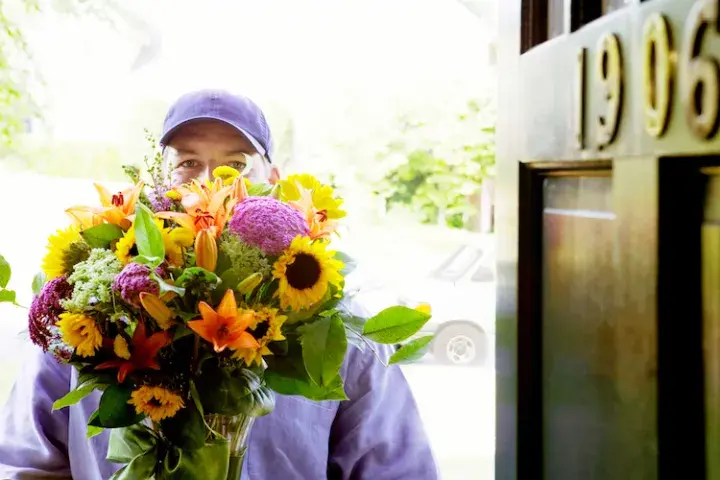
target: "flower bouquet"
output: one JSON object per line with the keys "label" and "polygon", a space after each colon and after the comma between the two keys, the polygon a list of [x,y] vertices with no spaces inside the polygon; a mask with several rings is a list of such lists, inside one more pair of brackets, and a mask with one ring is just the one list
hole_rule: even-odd
{"label": "flower bouquet", "polygon": [[[78,369],[78,387],[54,403],[54,410],[70,406],[96,390],[103,391],[97,409],[88,420],[88,437],[111,428],[107,460],[123,465],[113,479],[238,479],[254,418],[272,413],[276,394],[303,396],[314,401],[347,399],[340,371],[348,348],[373,348],[374,343],[397,344],[413,337],[430,317],[429,309],[393,306],[366,320],[350,313],[343,299],[344,278],[353,266],[348,256],[330,249],[330,240],[345,212],[333,189],[307,174],[290,176],[275,185],[251,184],[240,171],[220,166],[213,182],[196,181],[173,188],[140,180],[139,171],[130,169],[135,186],[114,194],[97,184],[101,206],[68,208],[71,224],[50,237],[41,273],[32,285],[36,294],[29,310],[29,338],[60,361]],[[422,356],[432,337],[426,336],[407,342],[389,359],[389,363],[409,362]],[[11,270],[4,258],[0,256],[0,301],[15,302],[15,293],[8,288]]]}

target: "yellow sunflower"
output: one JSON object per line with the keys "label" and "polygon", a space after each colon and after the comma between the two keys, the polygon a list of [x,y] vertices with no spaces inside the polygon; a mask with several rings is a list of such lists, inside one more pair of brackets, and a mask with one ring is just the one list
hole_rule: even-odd
{"label": "yellow sunflower", "polygon": [[77,355],[84,357],[92,357],[102,344],[102,335],[94,319],[85,315],[65,312],[59,315],[59,320],[56,324],[60,331],[63,342],[75,349]]}
{"label": "yellow sunflower", "polygon": [[343,263],[333,258],[336,252],[327,250],[325,242],[312,242],[309,237],[298,236],[273,265],[273,277],[279,279],[278,295],[283,309],[290,308],[297,311],[311,306],[321,300],[326,293],[330,284],[339,286],[343,279],[340,271],[343,267]]}
{"label": "yellow sunflower", "polygon": [[180,409],[184,408],[184,403],[181,396],[162,387],[156,386],[142,386],[132,392],[131,397],[128,403],[134,406],[137,414],[146,414],[153,422],[158,422],[164,419],[173,417]]}
{"label": "yellow sunflower", "polygon": [[[192,232],[184,228],[164,228],[162,220],[157,218],[153,220],[161,231],[167,259],[169,263],[175,266],[181,266],[183,263],[183,248],[187,248],[193,244],[194,240]],[[123,265],[131,262],[133,257],[137,255],[135,230],[133,224],[116,245],[116,255]]]}
{"label": "yellow sunflower", "polygon": [[258,365],[261,365],[263,356],[273,354],[267,346],[270,342],[284,340],[281,329],[287,317],[279,314],[277,309],[273,308],[264,307],[258,311],[248,310],[242,310],[242,313],[254,313],[253,318],[248,327],[251,333],[256,339],[258,343],[258,347],[250,348],[240,348],[236,350],[234,357],[243,359],[248,367],[254,362]]}
{"label": "yellow sunflower", "polygon": [[48,281],[66,274],[69,272],[73,265],[68,262],[67,254],[74,243],[83,241],[78,226],[71,226],[63,230],[57,230],[55,234],[51,235],[48,240],[47,252],[42,262],[42,269],[46,276]]}
{"label": "yellow sunflower", "polygon": [[346,216],[346,212],[341,207],[344,200],[335,196],[333,188],[318,181],[314,176],[307,174],[291,175],[279,182],[280,186],[281,198],[299,211],[305,216],[310,228],[310,235],[311,239],[328,238],[338,229],[340,219]]}

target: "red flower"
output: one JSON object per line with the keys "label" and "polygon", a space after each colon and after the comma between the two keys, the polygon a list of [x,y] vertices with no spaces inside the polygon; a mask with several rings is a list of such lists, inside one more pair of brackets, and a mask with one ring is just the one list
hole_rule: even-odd
{"label": "red flower", "polygon": [[156,333],[146,338],[146,328],[142,321],[138,323],[133,335],[131,345],[132,349],[130,359],[126,360],[120,358],[102,363],[96,367],[96,370],[114,368],[118,368],[118,382],[122,383],[130,372],[147,369],[161,370],[156,361],[157,352],[166,346],[172,341],[169,333],[164,331]]}

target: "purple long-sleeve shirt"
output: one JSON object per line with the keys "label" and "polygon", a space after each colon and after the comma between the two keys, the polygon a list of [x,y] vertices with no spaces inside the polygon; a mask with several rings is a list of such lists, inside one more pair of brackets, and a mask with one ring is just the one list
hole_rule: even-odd
{"label": "purple long-sleeve shirt", "polygon": [[[269,415],[258,419],[252,429],[242,479],[370,479],[374,480],[393,479],[433,480],[438,478],[437,469],[409,386],[398,366],[384,367],[370,351],[350,348],[343,370],[349,401],[312,402],[300,397],[278,396],[275,410]],[[52,403],[77,385],[77,373],[71,366],[58,364],[50,355],[42,353],[38,352],[24,363],[8,402],[0,416],[0,479],[71,478],[75,480],[97,480],[109,478],[120,466],[106,461],[108,432],[86,440],[87,420],[98,405],[98,391],[70,408],[52,412]]]}

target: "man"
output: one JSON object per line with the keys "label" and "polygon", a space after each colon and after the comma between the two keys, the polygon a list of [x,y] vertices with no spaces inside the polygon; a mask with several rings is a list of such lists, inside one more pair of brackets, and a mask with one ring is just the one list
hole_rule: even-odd
{"label": "man", "polygon": [[[364,479],[437,479],[437,470],[409,387],[399,367],[384,367],[370,351],[351,348],[342,371],[349,401],[315,403],[300,397],[278,396],[275,411],[257,420],[252,430],[242,478],[275,480]],[[69,478],[76,480],[108,479],[120,466],[105,461],[109,432],[86,440],[87,419],[97,407],[100,395],[96,392],[70,408],[52,412],[52,403],[77,385],[77,374],[71,366],[58,364],[52,356],[38,351],[22,368],[7,405],[0,416],[0,479]],[[272,139],[267,123],[260,109],[248,99],[220,91],[201,91],[182,96],[167,114],[161,141],[164,148],[166,166],[174,182],[210,178],[213,170],[222,164],[242,169],[247,154],[259,159],[250,169],[254,180],[276,181],[279,171],[272,163]]]}

